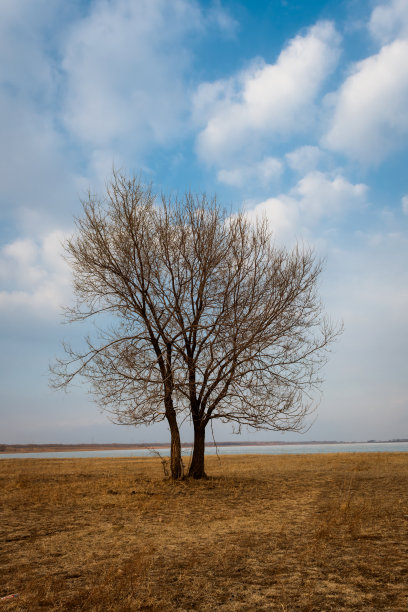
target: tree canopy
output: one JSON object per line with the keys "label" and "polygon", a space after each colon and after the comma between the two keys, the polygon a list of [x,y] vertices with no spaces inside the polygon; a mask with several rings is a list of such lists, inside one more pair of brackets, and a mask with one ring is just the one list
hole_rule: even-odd
{"label": "tree canopy", "polygon": [[118,423],[140,425],[167,419],[171,435],[171,469],[173,478],[182,477],[179,425],[181,418],[190,417],[194,428],[194,448],[189,474],[198,478],[204,476],[205,427],[214,419],[260,429],[301,430],[306,415],[313,409],[314,393],[321,383],[320,373],[331,344],[340,331],[325,316],[318,292],[318,279],[323,266],[311,249],[299,245],[290,250],[276,246],[266,218],[252,224],[244,213],[229,214],[212,198],[187,194],[180,200],[166,197],[156,198],[151,188],[136,178],[115,174],[103,199],[90,195],[83,205],[83,214],[76,221],[77,232],[66,242],[66,253],[73,272],[76,301],[67,311],[67,319],[72,322],[93,318],[101,321],[97,333],[86,339],[86,350],[80,351],[65,345],[66,357],[55,363],[53,385],[64,388],[79,374],[88,380],[98,403]]}

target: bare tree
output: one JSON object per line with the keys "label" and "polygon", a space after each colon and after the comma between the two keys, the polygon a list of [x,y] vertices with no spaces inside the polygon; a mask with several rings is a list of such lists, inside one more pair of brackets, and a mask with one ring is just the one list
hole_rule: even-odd
{"label": "bare tree", "polygon": [[305,417],[313,407],[313,396],[321,381],[319,372],[326,361],[329,345],[341,331],[325,318],[317,290],[318,279],[322,266],[309,248],[297,247],[291,251],[275,246],[266,220],[251,225],[244,213],[229,215],[213,200],[188,194],[180,201],[164,197],[158,203],[151,191],[136,179],[114,174],[103,201],[90,195],[83,205],[83,216],[76,220],[77,232],[66,244],[67,256],[73,271],[76,303],[67,313],[68,321],[77,321],[98,317],[104,323],[94,338],[86,338],[86,350],[77,351],[66,345],[67,358],[57,362],[53,369],[55,387],[65,387],[79,374],[88,380],[99,403],[117,423],[140,425],[167,419],[171,435],[171,476],[179,479],[182,474],[179,426],[180,419],[190,417],[194,429],[194,445],[189,475],[195,478],[204,477],[205,429],[214,418],[260,429],[301,431]]}

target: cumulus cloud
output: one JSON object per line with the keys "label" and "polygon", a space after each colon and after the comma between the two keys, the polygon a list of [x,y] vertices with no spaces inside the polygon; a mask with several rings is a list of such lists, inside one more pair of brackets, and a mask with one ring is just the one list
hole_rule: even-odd
{"label": "cumulus cloud", "polygon": [[404,144],[408,131],[408,60],[408,40],[397,40],[383,47],[380,52],[356,64],[352,72],[332,99],[334,110],[332,124],[323,141],[328,148],[345,154],[364,163],[379,163],[391,152]]}
{"label": "cumulus cloud", "polygon": [[333,113],[331,124],[322,142],[329,149],[342,153],[365,164],[378,164],[394,151],[406,145],[406,137],[408,133],[408,61],[408,3],[404,0],[393,0],[380,4],[373,10],[367,27],[373,39],[382,45],[379,52],[353,65],[349,75],[336,93],[327,97],[328,106],[332,106]]}
{"label": "cumulus cloud", "polygon": [[300,180],[296,187],[290,192],[292,197],[296,198],[299,204],[300,209],[311,218],[316,219],[326,216],[334,216],[361,207],[365,201],[368,189],[366,185],[362,184],[352,184],[340,174],[333,177],[329,175],[318,171],[315,171],[308,174]]}
{"label": "cumulus cloud", "polygon": [[388,43],[398,38],[406,38],[408,35],[408,3],[404,0],[391,0],[385,4],[381,4],[373,10],[369,23],[369,30],[374,39],[378,40],[382,44]]}
{"label": "cumulus cloud", "polygon": [[283,165],[281,161],[273,157],[267,157],[259,162],[253,164],[249,164],[231,169],[223,169],[218,172],[217,177],[219,181],[228,185],[239,187],[250,184],[253,182],[260,183],[261,185],[266,186],[281,175],[283,169]]}
{"label": "cumulus cloud", "polygon": [[14,317],[19,314],[30,312],[30,316],[48,317],[51,312],[55,312],[62,305],[67,303],[71,295],[71,279],[68,267],[62,256],[62,248],[61,244],[65,236],[61,230],[54,230],[37,241],[30,238],[18,239],[4,246],[0,252],[0,279],[1,283],[0,298],[0,311],[4,316],[8,314]]}
{"label": "cumulus cloud", "polygon": [[361,210],[366,204],[368,187],[363,184],[352,184],[340,174],[331,175],[317,171],[312,171],[306,175],[286,194],[282,194],[277,197],[269,198],[254,206],[247,208],[247,215],[251,220],[264,215],[269,220],[277,240],[285,242],[292,242],[302,235],[308,235],[315,224],[323,220],[328,220],[334,222],[351,210]]}
{"label": "cumulus cloud", "polygon": [[251,152],[260,143],[264,142],[273,135],[288,135],[303,131],[313,120],[313,103],[325,79],[334,69],[338,61],[340,38],[331,22],[319,22],[304,34],[296,36],[280,54],[275,64],[267,64],[262,60],[256,60],[248,68],[229,79],[200,85],[194,96],[194,116],[197,123],[204,126],[197,139],[196,148],[201,159],[211,164],[215,163],[223,166],[227,161]]}

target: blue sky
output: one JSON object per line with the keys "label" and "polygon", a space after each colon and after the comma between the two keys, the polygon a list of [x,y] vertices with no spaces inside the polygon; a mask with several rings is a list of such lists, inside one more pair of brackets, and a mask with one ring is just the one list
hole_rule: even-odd
{"label": "blue sky", "polygon": [[[60,339],[79,340],[84,331],[61,325],[60,306],[72,300],[69,271],[61,257],[61,242],[73,229],[72,221],[88,188],[101,192],[113,166],[140,174],[165,193],[214,192],[227,207],[244,208],[252,218],[265,213],[271,221],[277,242],[292,246],[298,239],[310,243],[327,262],[321,289],[328,313],[344,321],[345,331],[327,365],[321,403],[305,439],[363,440],[408,437],[408,171],[408,4],[406,0],[372,1],[292,1],[96,0],[92,1],[2,0],[0,7],[0,334],[1,442],[128,442],[166,440],[167,432],[164,424],[146,430],[113,426],[90,399],[85,384],[66,394],[48,390],[48,363],[61,352]],[[282,434],[242,432],[244,439],[282,439]],[[217,439],[232,439],[229,426],[216,427]]]}

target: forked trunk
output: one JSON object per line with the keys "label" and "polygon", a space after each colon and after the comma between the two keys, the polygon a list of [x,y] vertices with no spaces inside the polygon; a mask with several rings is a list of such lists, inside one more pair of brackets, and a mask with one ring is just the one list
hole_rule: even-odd
{"label": "forked trunk", "polygon": [[205,427],[201,425],[194,425],[194,442],[193,453],[191,463],[189,469],[189,477],[197,479],[206,478],[205,467]]}

